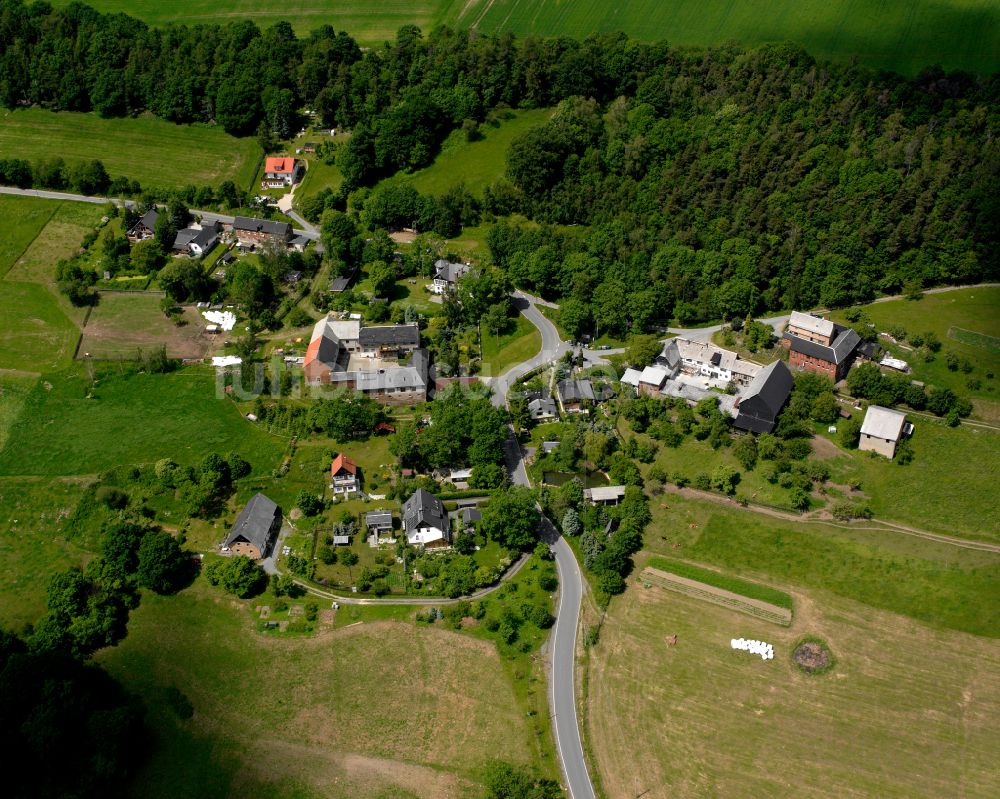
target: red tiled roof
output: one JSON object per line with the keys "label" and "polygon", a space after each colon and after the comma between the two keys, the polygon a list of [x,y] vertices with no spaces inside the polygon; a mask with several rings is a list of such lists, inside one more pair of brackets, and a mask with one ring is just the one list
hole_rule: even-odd
{"label": "red tiled roof", "polygon": [[268,157],[265,162],[265,173],[290,173],[294,171],[295,159],[290,157]]}
{"label": "red tiled roof", "polygon": [[318,355],[319,349],[322,342],[322,337],[319,337],[311,341],[306,351],[303,366],[307,366],[316,360]]}
{"label": "red tiled roof", "polygon": [[336,475],[343,469],[356,476],[357,467],[356,464],[342,453],[333,460],[331,467],[331,474]]}

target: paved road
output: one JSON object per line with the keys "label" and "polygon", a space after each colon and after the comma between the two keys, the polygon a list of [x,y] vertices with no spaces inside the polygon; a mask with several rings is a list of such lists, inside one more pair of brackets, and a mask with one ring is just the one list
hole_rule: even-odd
{"label": "paved road", "polygon": [[[583,579],[574,553],[549,520],[542,515],[542,538],[549,543],[554,553],[559,582],[559,600],[551,642],[551,653],[549,669],[550,697],[554,736],[570,799],[596,799],[585,760],[576,708],[576,648],[583,589]],[[541,313],[528,295],[518,292],[514,295],[522,314],[538,328],[542,336],[542,350],[535,358],[518,365],[494,381],[494,403],[500,407],[505,405],[507,391],[516,379],[530,371],[562,355],[570,346],[562,341],[555,326]],[[511,427],[504,449],[505,459],[513,484],[530,486],[520,446]]]}
{"label": "paved road", "polygon": [[535,298],[516,290],[513,295],[514,306],[541,332],[542,346],[537,355],[512,367],[504,373],[491,379],[490,384],[493,390],[493,402],[498,407],[505,407],[507,392],[514,383],[528,373],[557,359],[570,349],[569,343],[562,340],[556,327],[536,306]]}
{"label": "paved road", "polygon": [[[135,207],[136,203],[130,200],[123,200],[116,198],[89,196],[72,193],[7,187],[0,187],[0,195],[26,196],[57,200],[95,204],[101,205],[111,203],[120,207]],[[191,208],[190,213],[210,222],[216,220],[225,224],[233,225],[234,216]],[[319,240],[319,231],[295,213],[292,217],[303,229],[295,229],[294,232],[312,240]]]}

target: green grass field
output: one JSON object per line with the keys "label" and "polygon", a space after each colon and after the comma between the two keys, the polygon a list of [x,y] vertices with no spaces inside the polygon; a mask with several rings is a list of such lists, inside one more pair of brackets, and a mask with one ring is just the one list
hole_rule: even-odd
{"label": "green grass field", "polygon": [[[881,342],[896,356],[910,363],[914,378],[934,386],[950,388],[961,396],[967,396],[976,400],[976,416],[1000,422],[1000,354],[995,343],[1000,334],[1000,287],[982,287],[928,294],[915,301],[902,299],[862,306],[862,310],[881,332],[898,325],[910,333],[933,332],[942,343],[942,349],[929,364],[902,347]],[[948,370],[945,357],[949,351],[972,364],[972,372]],[[844,322],[843,312],[836,312],[832,315],[837,321]],[[979,388],[970,388],[969,380],[979,380]]]}
{"label": "green grass field", "polygon": [[180,188],[187,185],[217,185],[228,178],[241,187],[246,188],[256,168],[260,150],[255,138],[237,139],[216,128],[176,125],[147,115],[139,118],[102,119],[96,115],[65,112],[54,113],[37,108],[0,112],[0,158],[24,158],[33,161],[58,155],[68,161],[100,159],[111,176],[125,176],[139,181],[143,187]]}
{"label": "green grass field", "polygon": [[653,522],[645,533],[645,547],[653,553],[703,564],[783,590],[822,590],[890,612],[905,615],[935,627],[1000,638],[1000,557],[995,553],[968,550],[862,524],[846,527],[823,523],[788,521],[725,505],[670,495],[652,501]]}
{"label": "green grass field", "polygon": [[439,195],[461,181],[473,195],[481,196],[483,189],[504,175],[507,152],[512,139],[531,128],[542,125],[553,112],[549,109],[532,110],[512,112],[512,118],[499,121],[496,127],[485,124],[480,127],[484,138],[474,142],[467,142],[461,130],[454,131],[445,142],[433,165],[412,174],[395,178],[408,182],[421,193]]}
{"label": "green grass field", "polygon": [[355,0],[335,3],[307,0],[284,4],[271,0],[251,3],[246,0],[190,0],[169,4],[143,0],[90,0],[100,11],[129,13],[152,24],[226,22],[236,18],[252,18],[263,28],[282,18],[291,22],[300,35],[325,23],[346,31],[368,46],[392,39],[401,24],[417,24],[426,32],[438,24],[524,34],[586,36],[596,32],[623,31],[643,41],[667,40],[671,45],[712,46],[734,39],[747,45],[794,40],[818,57],[844,61],[856,57],[863,64],[912,74],[931,64],[989,73],[1000,68],[1000,10],[994,0],[942,0],[932,3],[868,0],[746,0],[741,4],[723,0],[641,0],[616,4],[601,0],[576,0],[572,2],[544,0],[390,0],[375,7]]}
{"label": "green grass field", "polygon": [[0,475],[27,475],[50,476],[94,474],[117,465],[152,462],[168,456],[179,463],[193,463],[212,452],[240,451],[258,470],[270,471],[284,447],[283,441],[246,422],[231,401],[217,394],[214,370],[189,368],[166,375],[139,374],[121,377],[111,372],[100,380],[88,400],[89,380],[73,374],[48,375],[31,393],[4,449],[0,453]]}
{"label": "green grass field", "polygon": [[791,610],[793,601],[788,593],[763,585],[753,583],[712,570],[675,560],[663,558],[651,558],[647,565],[688,579],[704,583],[734,593]]}
{"label": "green grass field", "polygon": [[45,286],[29,283],[22,283],[4,280],[0,285],[0,319],[2,323],[2,335],[0,339],[0,367],[36,372],[64,367],[71,361],[79,330],[62,310],[57,299]]}
{"label": "green grass field", "polygon": [[512,320],[510,331],[497,336],[490,335],[486,330],[482,331],[483,359],[482,373],[487,376],[496,376],[502,374],[512,366],[536,355],[541,350],[541,336],[537,329],[524,317],[519,315]]}
{"label": "green grass field", "polygon": [[[531,762],[529,723],[519,705],[511,679],[493,645],[435,627],[415,627],[412,622],[382,621],[345,626],[324,609],[314,638],[266,636],[254,632],[255,603],[235,601],[201,581],[175,597],[146,596],[131,622],[128,639],[99,657],[103,666],[145,701],[158,741],[151,759],[140,772],[136,793],[149,797],[248,795],[258,797],[434,797],[475,795],[481,769],[492,756],[523,763]],[[166,690],[176,685],[195,707],[192,719],[180,720],[167,702]],[[345,607],[339,614],[349,620],[353,610]]]}
{"label": "green grass field", "polygon": [[[35,239],[54,214],[58,204],[51,201],[28,197],[0,196],[0,213],[5,221],[0,236],[0,277],[6,276],[10,270]],[[0,138],[4,135],[0,129]]]}
{"label": "green grass field", "polygon": [[[997,641],[933,629],[900,616],[875,610],[819,589],[796,592],[796,618],[788,629],[655,587],[646,589],[634,583],[612,603],[598,643],[588,655],[585,731],[606,796],[663,799],[679,796],[916,797],[931,799],[942,796],[993,797],[1000,789],[995,753],[1000,734],[1000,650]],[[797,641],[808,634],[824,639],[835,657],[834,669],[822,676],[806,675],[790,660]],[[730,638],[758,638],[774,645],[774,660],[730,649]]]}

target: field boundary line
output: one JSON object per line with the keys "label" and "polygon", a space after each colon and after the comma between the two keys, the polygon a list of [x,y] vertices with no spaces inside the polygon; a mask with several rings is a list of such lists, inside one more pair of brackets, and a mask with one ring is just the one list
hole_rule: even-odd
{"label": "field boundary line", "polygon": [[[3,274],[3,279],[6,279],[9,274],[42,233],[46,227],[52,220],[60,205],[56,204],[53,208],[49,216],[41,226],[36,233],[12,262],[10,266]],[[13,282],[26,282],[30,283],[34,281],[10,281]]]}
{"label": "field boundary line", "polygon": [[733,610],[784,626],[790,626],[793,616],[792,611],[772,604],[728,591],[709,584],[676,575],[647,565],[640,574],[640,579],[649,584]]}

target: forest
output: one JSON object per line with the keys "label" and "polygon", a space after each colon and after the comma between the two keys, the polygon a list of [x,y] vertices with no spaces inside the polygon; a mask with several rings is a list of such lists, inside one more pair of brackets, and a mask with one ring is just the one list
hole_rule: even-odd
{"label": "forest", "polygon": [[[607,33],[581,41],[402,27],[393,41],[364,51],[346,34],[324,25],[301,39],[282,21],[262,31],[250,21],[157,29],[124,15],[103,15],[80,3],[56,11],[47,4],[0,0],[0,103],[125,115],[148,111],[177,123],[215,123],[239,135],[286,138],[300,123],[302,110],[314,110],[325,125],[350,129],[352,137],[334,154],[345,183],[308,210],[314,219],[330,208],[349,209],[375,224],[392,225],[404,214],[447,236],[460,224],[495,223],[487,237],[490,255],[514,285],[563,301],[562,326],[574,336],[598,326],[613,335],[644,330],[670,319],[686,324],[797,307],[850,305],[887,293],[997,278],[1000,169],[997,138],[1000,78],[928,68],[912,79],[855,66],[820,63],[793,44],[684,50]],[[458,184],[443,198],[391,196],[375,186],[382,177],[428,165],[449,133],[461,128],[471,136],[497,109],[554,107],[551,120],[515,139],[507,155],[506,175],[475,198]]]}

